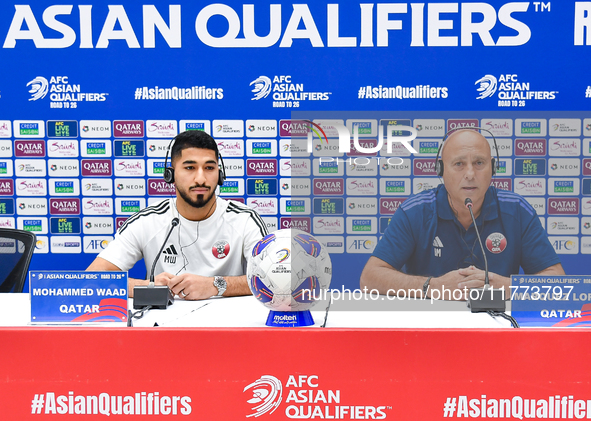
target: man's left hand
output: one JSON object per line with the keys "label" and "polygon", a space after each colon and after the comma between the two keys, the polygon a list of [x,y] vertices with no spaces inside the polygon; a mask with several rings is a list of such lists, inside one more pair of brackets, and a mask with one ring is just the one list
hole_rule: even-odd
{"label": "man's left hand", "polygon": [[198,300],[210,298],[218,293],[217,289],[213,284],[213,277],[207,277],[186,273],[172,278],[167,282],[169,287],[175,295],[178,295],[186,300]]}
{"label": "man's left hand", "polygon": [[[475,280],[485,281],[485,271],[472,266],[464,269],[460,269],[459,272],[462,275],[466,277],[463,281],[457,285],[461,288],[465,287],[463,286],[469,287],[469,282]],[[505,288],[506,295],[509,292],[510,278],[499,275],[495,273],[488,271],[489,278],[489,282],[491,286],[497,289],[501,288],[501,287]]]}

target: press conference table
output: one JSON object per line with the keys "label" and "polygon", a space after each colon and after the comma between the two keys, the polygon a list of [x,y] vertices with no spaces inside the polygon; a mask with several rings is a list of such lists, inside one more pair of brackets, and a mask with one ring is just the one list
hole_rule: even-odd
{"label": "press conference table", "polygon": [[586,329],[510,329],[504,319],[494,319],[485,314],[471,314],[462,303],[452,303],[448,311],[429,308],[429,302],[416,303],[411,309],[394,310],[389,303],[375,303],[372,310],[359,303],[355,306],[332,304],[325,328],[321,328],[325,311],[312,311],[316,324],[308,328],[265,328],[267,310],[252,297],[216,298],[199,302],[176,301],[168,310],[153,310],[131,327],[49,327],[29,326],[29,294],[0,294],[0,418],[20,420],[54,418],[108,419],[107,412],[114,419],[173,419],[240,420],[254,414],[260,420],[307,419],[405,419],[482,418],[475,413],[484,409],[488,418],[523,417],[524,402],[534,399],[547,416],[556,414],[591,416],[591,336]]}
{"label": "press conference table", "polygon": [[[499,317],[495,318],[483,313],[472,314],[464,302],[432,302],[424,300],[397,302],[385,300],[377,302],[368,300],[358,301],[352,300],[336,301],[331,305],[327,318],[325,308],[328,303],[320,303],[312,309],[315,327],[321,327],[326,318],[326,328],[511,328],[510,322]],[[251,296],[220,298],[216,297],[201,301],[186,301],[177,297],[173,305],[165,310],[149,310],[142,319],[133,321],[134,327],[151,327],[156,324],[161,327],[230,328],[266,328],[265,323],[269,310]],[[26,326],[30,324],[30,307],[29,294],[0,294],[0,326]],[[129,309],[133,311],[133,299],[128,300]]]}

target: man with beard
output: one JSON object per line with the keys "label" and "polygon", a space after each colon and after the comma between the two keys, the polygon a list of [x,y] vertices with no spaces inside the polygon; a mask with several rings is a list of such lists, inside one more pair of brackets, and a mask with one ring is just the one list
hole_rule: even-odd
{"label": "man with beard", "polygon": [[[247,257],[256,243],[267,234],[266,226],[256,212],[243,204],[218,198],[215,194],[216,185],[222,185],[225,178],[223,163],[219,166],[219,152],[214,139],[203,131],[184,131],[173,140],[170,166],[165,169],[164,180],[176,186],[176,198],[166,199],[142,210],[128,218],[118,231],[115,238],[87,269],[91,271],[127,271],[139,260],[144,258],[148,277],[153,263],[172,225],[172,220],[177,217],[180,223],[173,230],[156,265],[155,284],[168,285],[174,294],[189,300],[204,299],[219,295],[233,296],[250,294],[245,274]],[[135,285],[147,285],[148,280],[130,279],[129,284],[130,295]]]}

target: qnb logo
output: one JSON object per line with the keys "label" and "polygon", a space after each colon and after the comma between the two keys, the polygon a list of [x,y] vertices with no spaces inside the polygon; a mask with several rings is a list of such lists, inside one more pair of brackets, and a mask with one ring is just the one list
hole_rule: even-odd
{"label": "qnb logo", "polygon": [[31,97],[28,101],[36,101],[45,97],[48,91],[48,82],[46,78],[39,76],[27,83],[27,87],[32,86],[28,93],[31,93]]}
{"label": "qnb logo", "polygon": [[266,76],[260,76],[249,84],[252,86],[254,83],[254,87],[252,90],[254,97],[250,100],[259,100],[268,96],[271,91],[271,79]]}
{"label": "qnb logo", "polygon": [[252,398],[247,400],[247,403],[253,405],[251,409],[254,412],[246,416],[249,417],[258,417],[268,412],[273,413],[279,406],[282,400],[282,384],[275,376],[263,375],[262,377],[244,388],[243,392],[252,389]]}
{"label": "qnb logo", "polygon": [[477,99],[483,99],[493,96],[497,89],[497,80],[495,76],[490,75],[486,75],[475,82],[475,85],[481,85],[476,89],[480,93]]}

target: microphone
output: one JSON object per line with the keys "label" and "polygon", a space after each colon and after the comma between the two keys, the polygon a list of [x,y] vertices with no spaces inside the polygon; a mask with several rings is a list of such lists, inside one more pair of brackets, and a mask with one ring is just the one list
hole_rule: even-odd
{"label": "microphone", "polygon": [[169,305],[173,304],[174,297],[168,286],[164,285],[155,285],[154,280],[156,265],[174,228],[179,224],[179,218],[175,217],[171,222],[171,226],[165,239],[161,247],[154,260],[150,274],[150,280],[148,286],[134,286],[134,309],[139,309],[148,306],[151,308],[162,309],[166,309]]}
{"label": "microphone", "polygon": [[[485,283],[484,288],[474,289],[470,291],[469,300],[468,304],[472,313],[492,311],[499,311],[504,312],[506,308],[503,291],[501,288],[497,290],[490,286],[489,277],[488,264],[486,254],[481,239],[474,215],[472,210],[473,204],[471,198],[466,198],[464,204],[469,211],[471,216],[485,263]],[[471,292],[474,290],[478,292],[478,296],[474,299]],[[487,291],[491,293],[485,293]]]}

